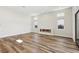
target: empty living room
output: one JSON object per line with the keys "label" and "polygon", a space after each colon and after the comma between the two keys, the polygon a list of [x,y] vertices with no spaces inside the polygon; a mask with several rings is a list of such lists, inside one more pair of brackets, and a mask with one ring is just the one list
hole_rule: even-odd
{"label": "empty living room", "polygon": [[79,27],[78,29],[79,25],[79,7],[77,6],[72,6],[74,7],[70,6],[0,6],[0,53],[78,53],[79,51]]}

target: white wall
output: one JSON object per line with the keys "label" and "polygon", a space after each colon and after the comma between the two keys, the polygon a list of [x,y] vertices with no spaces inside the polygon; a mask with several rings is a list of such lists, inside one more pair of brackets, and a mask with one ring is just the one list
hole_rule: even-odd
{"label": "white wall", "polygon": [[[73,32],[72,27],[73,29],[72,24],[72,9],[70,8],[66,9],[58,11],[57,11],[54,13],[56,18],[55,18],[54,22],[55,20],[54,25],[55,31],[54,29],[55,35],[61,36],[68,37],[72,38],[73,35],[72,30]],[[57,29],[57,20],[60,19],[56,16],[57,14],[58,13],[64,13],[64,29],[60,30]]]}
{"label": "white wall", "polygon": [[[45,28],[43,29],[47,28],[52,30],[52,32],[50,33],[45,33],[43,34],[56,35],[61,36],[68,37],[72,38],[73,37],[72,30],[73,32],[72,27],[72,8],[67,8],[69,9],[65,9],[51,12],[39,15],[38,17],[37,15],[38,19],[38,31],[35,31],[39,33],[40,33],[40,29]],[[66,15],[64,16],[65,26],[64,24],[65,29],[63,30],[58,30],[57,27],[57,22],[58,18],[57,17],[57,13],[61,13],[62,12]],[[42,31],[41,33],[43,33]]]}
{"label": "white wall", "polygon": [[[72,26],[71,23],[72,25],[71,14],[71,9],[64,10],[51,12],[50,13],[42,14],[36,17],[38,17],[38,29],[35,29],[33,23],[33,18],[27,15],[22,14],[11,10],[7,9],[4,7],[0,7],[0,37],[10,36],[13,35],[25,33],[28,33],[32,31],[32,32],[36,32],[40,33],[40,28],[45,28],[52,29],[52,32],[50,33],[46,33],[44,34],[55,35],[59,35],[64,36],[62,35],[69,37],[67,36],[72,37],[72,29],[71,30]],[[67,13],[64,15],[66,15],[65,19],[66,23],[65,22],[66,29],[63,33],[63,31],[59,31],[55,28],[57,27],[56,22],[57,18],[56,20],[56,13],[59,13],[57,12],[62,12]],[[73,24],[73,28],[74,29],[74,26]],[[73,22],[74,24],[74,19]],[[74,39],[74,34],[73,37]],[[73,32],[75,31],[73,30]]]}
{"label": "white wall", "polygon": [[18,34],[27,33],[31,32],[31,21],[30,16],[25,15],[17,13],[17,12],[7,9],[4,7],[0,7],[0,37],[2,37],[14,35]]}

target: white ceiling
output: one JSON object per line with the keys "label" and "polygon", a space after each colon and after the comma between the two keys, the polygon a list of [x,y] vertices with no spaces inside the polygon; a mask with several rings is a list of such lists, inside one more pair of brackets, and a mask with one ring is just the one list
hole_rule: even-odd
{"label": "white ceiling", "polygon": [[20,13],[28,15],[37,15],[41,13],[44,13],[53,11],[66,8],[70,8],[66,6],[8,6],[10,7],[6,7],[4,8],[9,8],[9,9],[17,12]]}

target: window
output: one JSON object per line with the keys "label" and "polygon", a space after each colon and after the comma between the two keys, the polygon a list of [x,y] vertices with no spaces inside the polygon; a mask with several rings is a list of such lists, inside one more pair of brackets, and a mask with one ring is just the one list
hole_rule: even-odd
{"label": "window", "polygon": [[64,13],[62,12],[63,13],[58,13],[57,16],[58,19],[57,22],[58,29],[64,29]]}
{"label": "window", "polygon": [[59,19],[57,22],[58,29],[64,29],[64,19]]}

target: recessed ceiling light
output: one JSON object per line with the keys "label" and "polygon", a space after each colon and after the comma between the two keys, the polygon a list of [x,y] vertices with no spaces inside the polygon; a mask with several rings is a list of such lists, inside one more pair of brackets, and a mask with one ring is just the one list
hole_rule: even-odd
{"label": "recessed ceiling light", "polygon": [[20,39],[17,39],[16,42],[21,43],[24,41]]}
{"label": "recessed ceiling light", "polygon": [[34,20],[38,20],[38,18],[36,17],[34,17]]}

